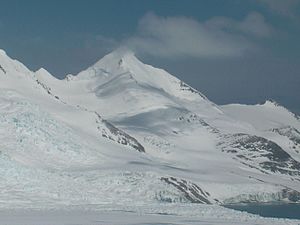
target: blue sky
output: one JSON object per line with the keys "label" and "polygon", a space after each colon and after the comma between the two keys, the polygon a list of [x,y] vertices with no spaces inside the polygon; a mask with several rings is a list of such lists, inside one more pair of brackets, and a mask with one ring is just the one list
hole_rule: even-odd
{"label": "blue sky", "polygon": [[139,58],[146,62],[163,68],[187,82],[205,94],[212,100],[220,104],[235,102],[246,103],[256,103],[268,98],[274,99],[300,114],[300,43],[300,0],[156,0],[55,0],[0,0],[0,48],[4,49],[11,56],[21,61],[32,70],[44,67],[57,77],[62,78],[69,73],[75,74],[81,70],[91,65],[107,53],[120,46],[125,46],[134,50]]}

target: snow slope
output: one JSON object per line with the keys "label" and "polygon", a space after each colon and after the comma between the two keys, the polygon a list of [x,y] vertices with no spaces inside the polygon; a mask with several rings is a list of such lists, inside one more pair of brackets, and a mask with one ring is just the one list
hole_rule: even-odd
{"label": "snow slope", "polygon": [[270,102],[263,105],[249,106],[238,105],[218,106],[210,101],[198,91],[163,70],[142,63],[130,51],[118,50],[109,54],[94,65],[74,76],[69,74],[64,80],[58,80],[44,69],[32,72],[19,62],[8,57],[4,51],[0,52],[0,163],[1,187],[0,208],[60,208],[74,206],[86,207],[91,206],[118,209],[141,206],[141,211],[148,214],[150,204],[155,208],[168,208],[169,203],[174,210],[167,213],[183,213],[181,205],[198,204],[213,204],[247,202],[266,202],[279,201],[296,202],[300,200],[300,126],[299,119],[284,108]]}
{"label": "snow slope", "polygon": [[282,147],[288,153],[294,158],[299,161],[300,159],[300,120],[298,116],[292,113],[285,108],[274,101],[268,100],[263,104],[253,105],[244,105],[234,104],[222,106],[222,110],[237,120],[246,122],[252,125],[255,129],[255,133],[266,138],[271,140],[275,142]]}
{"label": "snow slope", "polygon": [[221,113],[217,106],[200,93],[183,82],[172,76],[165,71],[142,63],[130,52],[124,52],[120,49],[106,56],[91,67],[75,76],[68,75],[63,82],[50,78],[45,75],[40,76],[42,80],[47,80],[53,87],[56,93],[64,97],[66,101],[72,104],[79,104],[87,108],[97,111],[101,111],[103,116],[108,119],[116,117],[127,117],[154,109],[173,107],[179,107],[183,105],[187,108],[192,108],[197,109],[201,106],[201,113],[207,116],[213,114],[217,114]]}

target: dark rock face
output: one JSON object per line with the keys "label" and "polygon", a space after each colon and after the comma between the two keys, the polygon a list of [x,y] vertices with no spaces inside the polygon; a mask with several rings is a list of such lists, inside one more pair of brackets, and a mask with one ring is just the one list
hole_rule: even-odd
{"label": "dark rock face", "polygon": [[293,176],[300,176],[300,163],[295,160],[277,144],[271,141],[261,137],[245,134],[236,134],[234,135],[229,135],[225,137],[227,141],[219,144],[222,146],[222,151],[234,154],[236,158],[244,164],[249,166],[263,171],[275,173],[277,172],[288,175]]}
{"label": "dark rock face", "polygon": [[212,133],[219,133],[219,131],[215,128],[210,125],[201,118],[196,114],[190,112],[183,115],[178,118],[179,122],[180,121],[191,124],[198,125],[205,127]]}
{"label": "dark rock face", "polygon": [[182,116],[181,116],[178,118],[180,121],[184,121],[188,123],[196,123],[206,127],[211,126],[208,124],[202,119],[197,115],[192,113],[187,113],[186,115]]}
{"label": "dark rock face", "polygon": [[53,94],[51,88],[46,85],[37,79],[36,81],[38,85],[40,85],[48,94],[52,96],[58,100],[60,99],[58,96]]}
{"label": "dark rock face", "polygon": [[44,89],[46,90],[48,94],[53,95],[51,92],[51,88],[50,88],[43,83],[41,82],[37,79],[36,81],[37,83],[38,84]]}
{"label": "dark rock face", "polygon": [[300,194],[299,192],[289,188],[284,188],[278,192],[272,193],[268,193],[246,194],[242,194],[232,198],[226,199],[225,202],[227,204],[246,203],[246,204],[251,203],[266,203],[283,202],[298,203],[300,200]]}
{"label": "dark rock face", "polygon": [[[97,128],[97,129],[101,131],[102,135],[102,137],[104,137],[123,145],[129,146],[135,149],[140,152],[145,152],[145,148],[133,137],[129,135],[123,131],[119,129],[107,121],[101,118],[101,117],[96,111],[95,113],[97,117],[96,123],[98,123],[99,124]],[[104,126],[100,126],[100,124],[104,124]]]}
{"label": "dark rock face", "polygon": [[6,74],[6,70],[0,65],[0,70],[5,74]]}
{"label": "dark rock face", "polygon": [[300,192],[294,190],[288,189],[284,189],[282,192],[282,194],[283,198],[287,199],[292,202],[299,202],[300,200]]}
{"label": "dark rock face", "polygon": [[198,91],[182,81],[180,81],[180,87],[182,91],[188,91],[192,93],[198,94],[200,96],[204,99],[207,99],[206,96],[205,96]]}
{"label": "dark rock face", "polygon": [[[190,202],[192,203],[207,204],[211,204],[213,203],[209,200],[208,199],[210,195],[209,193],[202,190],[199,186],[195,184],[182,179],[178,179],[173,177],[163,177],[160,179],[168,184],[173,186],[179,190],[183,194],[185,199]],[[216,199],[215,202],[218,202]]]}

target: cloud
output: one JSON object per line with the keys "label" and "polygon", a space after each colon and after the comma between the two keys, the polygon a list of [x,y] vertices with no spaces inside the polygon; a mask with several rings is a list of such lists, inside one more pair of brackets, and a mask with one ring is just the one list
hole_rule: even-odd
{"label": "cloud", "polygon": [[297,6],[299,9],[300,1],[300,0],[256,0],[259,2],[270,9],[272,11],[283,16],[291,17],[295,17],[296,15],[296,10]]}
{"label": "cloud", "polygon": [[227,57],[240,56],[258,48],[255,43],[259,39],[269,37],[272,32],[271,26],[266,23],[264,18],[260,13],[252,12],[241,21],[238,21],[224,17],[215,17],[209,20],[202,22],[186,17],[161,17],[151,13],[146,14],[139,22],[137,33],[135,36],[126,41],[126,45],[137,52],[142,53],[169,58],[186,56],[195,57]]}
{"label": "cloud", "polygon": [[236,35],[240,34],[246,36],[254,38],[265,38],[271,36],[271,35],[274,31],[272,27],[268,24],[266,22],[263,16],[260,14],[256,12],[252,12],[247,15],[243,21],[237,21],[224,17],[216,17],[209,20],[205,22],[206,25],[210,27],[214,27],[224,31],[227,30],[227,32],[235,33]]}

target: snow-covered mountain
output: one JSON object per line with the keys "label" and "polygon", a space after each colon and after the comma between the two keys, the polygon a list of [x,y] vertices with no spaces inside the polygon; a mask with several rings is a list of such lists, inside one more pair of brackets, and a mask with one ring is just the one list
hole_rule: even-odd
{"label": "snow-covered mountain", "polygon": [[145,64],[138,60],[133,53],[121,49],[109,54],[92,66],[76,75],[67,75],[64,80],[58,80],[44,69],[32,72],[19,62],[8,57],[4,51],[0,51],[0,162],[1,188],[0,203],[1,208],[32,207],[55,207],[73,205],[104,205],[114,208],[150,204],[162,204],[167,202],[184,203],[216,204],[241,202],[300,201],[300,121],[298,117],[276,103],[269,101],[262,105],[231,105],[217,106],[198,91],[165,71]]}

